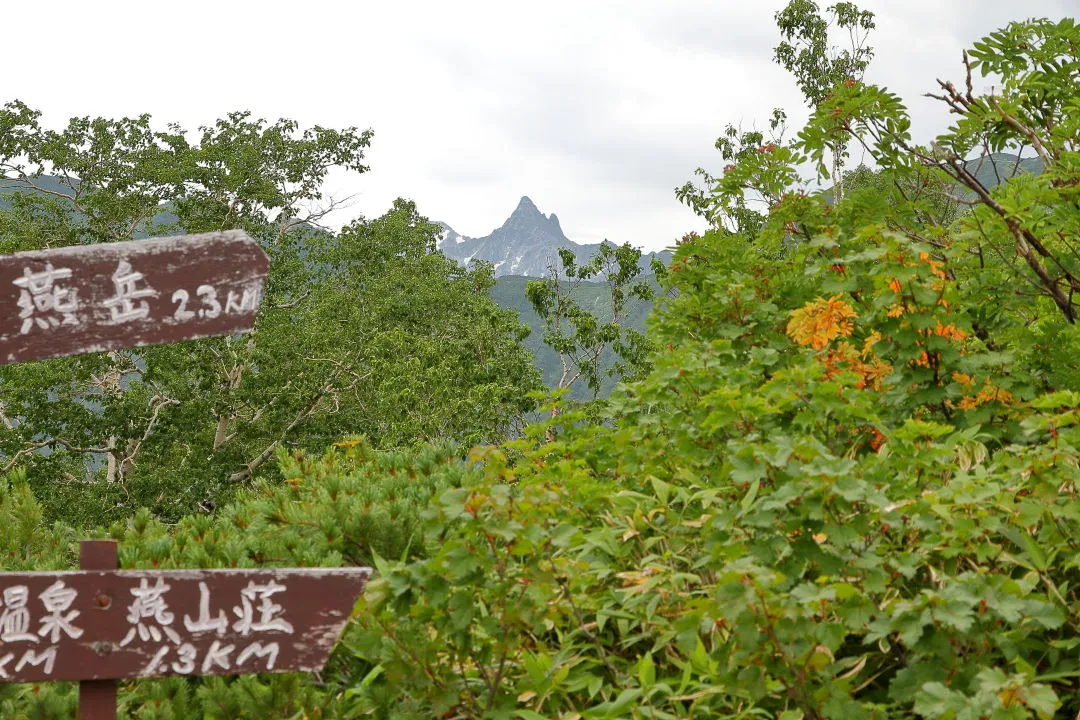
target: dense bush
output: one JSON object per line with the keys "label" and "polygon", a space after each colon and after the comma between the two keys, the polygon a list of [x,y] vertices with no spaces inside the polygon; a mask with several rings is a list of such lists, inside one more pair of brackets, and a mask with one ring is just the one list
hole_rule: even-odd
{"label": "dense bush", "polygon": [[[129,522],[117,524],[103,534],[117,538],[122,568],[308,567],[319,566],[370,565],[375,554],[403,561],[429,552],[417,530],[420,512],[444,489],[460,485],[468,469],[451,447],[429,447],[416,452],[375,452],[361,439],[341,442],[321,457],[279,455],[279,468],[288,481],[276,486],[261,486],[213,516],[191,516],[170,527],[143,510]],[[341,717],[339,689],[368,669],[366,664],[353,660],[345,644],[332,658],[321,683],[300,675],[244,676],[237,678],[171,679],[125,683],[121,686],[121,714],[150,720],[199,717],[227,719],[231,718]],[[43,526],[41,508],[20,476],[0,482],[0,520],[6,530],[0,538],[0,570],[67,569],[76,565],[75,531],[63,525]],[[0,718],[73,718],[77,695],[72,684],[53,683],[40,685],[0,685]]]}
{"label": "dense bush", "polygon": [[[735,241],[712,237],[680,251],[679,299],[661,320],[658,335],[687,337],[658,360],[656,373],[615,400],[616,428],[566,426],[556,442],[537,444],[511,463],[500,451],[486,456],[484,480],[443,495],[428,532],[446,537],[433,557],[387,569],[370,595],[363,651],[397,690],[383,707],[414,717],[517,713],[524,717],[687,717],[890,717],[900,715],[979,717],[1049,716],[1076,688],[1076,543],[1080,537],[1077,494],[1080,393],[1064,391],[1004,402],[983,390],[1007,384],[1007,373],[969,338],[934,343],[950,361],[945,378],[978,364],[990,369],[977,381],[954,380],[941,392],[906,344],[943,336],[893,331],[862,352],[870,333],[890,320],[887,306],[814,302],[802,259],[756,274],[757,258]],[[829,342],[819,349],[799,348],[786,335],[800,309],[813,313]],[[868,274],[898,272],[905,265],[916,296],[937,279],[926,264],[863,260]],[[964,322],[961,306],[943,311],[933,298],[926,329]],[[917,257],[919,249],[881,240],[901,257]],[[950,422],[933,406],[938,395],[954,408]],[[887,377],[876,379],[877,363],[896,364]]]}
{"label": "dense bush", "polygon": [[[957,103],[962,118],[931,153],[910,145],[907,119],[896,97],[852,81],[836,92],[793,146],[764,146],[730,168],[716,190],[716,203],[752,188],[776,201],[753,241],[718,230],[682,244],[671,267],[672,298],[654,320],[651,338],[663,348],[649,377],[615,394],[608,425],[587,424],[567,415],[508,447],[482,452],[483,478],[444,494],[429,520],[427,538],[441,540],[434,556],[385,566],[360,617],[362,653],[381,673],[358,694],[356,711],[388,717],[651,718],[1045,718],[1077,715],[1080,517],[1080,387],[1070,286],[1077,219],[1078,35],[1072,22],[1016,24],[976,45],[974,66],[1005,74],[1003,95]],[[863,138],[884,168],[887,188],[856,188],[836,206],[795,186],[801,161],[819,157],[838,126]],[[938,195],[970,179],[947,174],[980,142],[993,151],[1030,142],[1038,139],[1046,170],[997,187],[957,220]]]}

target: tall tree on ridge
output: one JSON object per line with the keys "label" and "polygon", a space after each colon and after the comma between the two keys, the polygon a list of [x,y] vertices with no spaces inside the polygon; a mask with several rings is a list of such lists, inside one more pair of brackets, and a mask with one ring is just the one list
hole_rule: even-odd
{"label": "tall tree on ridge", "polygon": [[[840,2],[826,8],[832,22],[823,17],[815,0],[791,0],[783,10],[776,12],[775,19],[783,39],[775,49],[774,60],[794,75],[804,97],[812,109],[827,99],[832,89],[841,83],[861,80],[864,72],[873,56],[873,48],[865,44],[870,31],[875,28],[874,13],[860,9],[852,2]],[[843,178],[842,171],[846,145],[844,137],[839,135],[831,142],[833,192],[837,201],[843,197]],[[848,32],[849,48],[840,50],[829,44],[830,25]]]}

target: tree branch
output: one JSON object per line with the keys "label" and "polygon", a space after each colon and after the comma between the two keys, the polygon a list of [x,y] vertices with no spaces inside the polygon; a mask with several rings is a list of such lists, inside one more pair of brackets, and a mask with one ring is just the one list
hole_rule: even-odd
{"label": "tree branch", "polygon": [[166,406],[181,404],[178,400],[160,395],[155,399],[159,401],[154,406],[151,417],[141,437],[132,445],[130,450],[126,456],[119,462],[119,469],[118,478],[122,478],[127,472],[130,467],[133,467],[143,445],[150,437],[158,421],[160,413]]}
{"label": "tree branch", "polygon": [[333,388],[335,383],[346,367],[344,363],[340,363],[338,368],[324,386],[314,394],[305,408],[299,412],[273,441],[256,457],[245,465],[244,469],[232,474],[229,478],[230,482],[239,482],[247,479],[272,456],[275,450],[285,439],[289,433],[316,411],[324,398]]}
{"label": "tree branch", "polygon": [[22,458],[33,453],[38,450],[51,444],[49,440],[31,443],[26,443],[26,447],[18,452],[0,469],[0,473],[6,473],[15,467]]}

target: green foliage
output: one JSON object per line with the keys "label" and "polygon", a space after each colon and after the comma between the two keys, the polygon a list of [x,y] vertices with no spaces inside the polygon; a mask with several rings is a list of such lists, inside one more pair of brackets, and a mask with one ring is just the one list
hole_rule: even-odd
{"label": "green foliage", "polygon": [[[1080,138],[1073,21],[1013,24],[976,44],[973,66],[1002,73],[1002,93],[986,98],[942,85],[960,120],[930,148],[913,146],[904,104],[884,89],[853,82],[835,87],[794,142],[767,148],[733,130],[721,150],[736,160],[711,191],[693,194],[691,205],[729,225],[681,241],[663,284],[669,295],[649,325],[654,353],[638,377],[619,386],[600,417],[584,406],[552,414],[511,441],[475,449],[465,463],[448,447],[380,452],[381,436],[343,442],[320,458],[274,446],[285,483],[264,483],[212,516],[191,516],[170,527],[145,510],[113,528],[126,567],[194,567],[374,563],[378,571],[320,685],[294,677],[134,683],[124,688],[125,710],[138,717],[276,717],[675,718],[951,718],[955,720],[1074,717],[1080,714],[1080,575],[1080,343],[1072,305]],[[348,283],[347,265],[371,264],[387,279],[398,262],[439,263],[410,241],[421,220],[402,206],[385,219],[347,229],[326,256],[328,279]],[[33,496],[17,480],[0,498],[0,519],[13,524],[8,561],[27,563],[19,547],[41,548],[48,562],[63,563],[71,530],[42,528]],[[882,171],[855,170],[847,194],[806,191],[796,169],[809,161],[823,174],[840,140],[863,143]],[[609,337],[560,297],[563,286],[539,283],[529,293],[539,315],[572,324],[550,338],[566,352]],[[1035,147],[1045,171],[1012,176],[990,191],[964,161],[971,148],[1018,151],[1024,141]],[[39,717],[70,710],[71,688],[9,688],[0,699],[5,717]],[[432,306],[374,306],[399,323]],[[956,214],[956,182],[979,200],[971,214]],[[770,202],[760,215],[739,214],[749,191]],[[379,394],[410,393],[415,385],[388,377]],[[380,347],[403,348],[373,320]],[[303,338],[313,353],[334,350],[314,334]],[[338,427],[319,419],[313,437],[329,439]],[[563,259],[572,278],[596,274]],[[481,272],[474,287],[485,297],[492,279]],[[267,359],[251,365],[268,376],[278,371]]]}
{"label": "green foliage", "polygon": [[[220,506],[264,468],[278,447],[321,448],[346,434],[361,433],[381,448],[435,441],[494,442],[511,433],[532,406],[526,395],[541,383],[521,340],[529,330],[490,300],[491,273],[483,268],[467,272],[434,251],[439,229],[420,215],[412,203],[399,201],[381,218],[355,221],[336,234],[317,228],[322,180],[333,166],[363,172],[362,153],[372,135],[354,130],[299,129],[293,121],[264,122],[237,112],[202,130],[199,143],[189,143],[180,127],[154,131],[148,117],[118,120],[76,118],[60,133],[39,126],[37,114],[14,102],[0,111],[0,125],[6,129],[0,168],[21,191],[10,195],[10,208],[0,211],[0,251],[128,239],[147,232],[206,231],[240,226],[257,239],[271,256],[271,271],[255,331],[244,336],[6,366],[0,369],[0,414],[6,427],[0,438],[3,469],[24,468],[50,516],[84,527],[125,516],[142,506],[167,519]],[[46,169],[54,175],[50,184],[40,178]]]}
{"label": "green foliage", "polygon": [[[647,372],[651,347],[644,335],[626,322],[635,302],[644,303],[653,299],[653,287],[641,277],[640,264],[641,250],[626,244],[617,247],[604,242],[590,261],[582,265],[577,264],[571,250],[559,249],[563,269],[552,268],[547,278],[530,281],[526,287],[526,296],[534,311],[544,323],[542,341],[559,356],[561,369],[555,389],[571,388],[578,380],[583,381],[595,397],[599,394],[604,375],[632,380]],[[603,317],[584,305],[579,298],[581,283],[597,276],[603,276],[607,291]],[[615,361],[607,368],[603,367],[604,352],[609,350]],[[654,260],[654,272],[661,273],[663,266]]]}
{"label": "green foliage", "polygon": [[[121,568],[290,567],[368,565],[379,556],[401,560],[425,556],[434,550],[418,531],[421,513],[442,491],[461,485],[470,472],[451,446],[428,447],[416,452],[378,452],[361,438],[340,442],[318,458],[298,452],[279,455],[280,473],[288,479],[284,484],[263,484],[212,516],[188,516],[173,526],[166,525],[144,510],[108,529],[108,535],[118,539]],[[334,655],[322,678],[333,690],[302,675],[243,676],[238,678],[174,679],[124,682],[121,687],[121,715],[152,720],[198,717],[221,718],[346,717],[338,689],[359,683],[371,667],[354,659],[347,643]],[[0,569],[70,569],[75,560],[73,534],[69,527],[41,525],[42,510],[21,477],[15,474],[0,484],[0,518],[6,530],[0,542]],[[11,719],[73,717],[77,694],[70,684],[50,683],[39,685],[0,685],[0,714]]]}
{"label": "green foliage", "polygon": [[[1075,558],[1080,529],[1076,480],[1080,475],[1080,376],[1076,372],[1074,327],[1049,298],[1019,294],[1004,271],[985,270],[968,239],[980,212],[956,220],[940,202],[950,178],[903,151],[906,128],[899,101],[883,91],[853,87],[835,106],[878,125],[880,147],[896,149],[885,178],[868,178],[839,203],[783,185],[794,165],[822,150],[840,128],[824,106],[784,160],[767,167],[751,154],[743,172],[781,189],[781,199],[759,226],[757,242],[719,230],[682,243],[670,267],[671,298],[650,327],[659,351],[647,376],[616,391],[601,423],[573,411],[530,428],[520,441],[475,453],[485,472],[444,495],[427,516],[425,536],[440,541],[432,556],[386,565],[360,616],[360,652],[380,672],[353,693],[356,713],[388,717],[898,718],[1071,717],[1078,713],[1076,640],[1080,611]],[[1067,235],[1077,213],[1071,199],[1048,192],[1015,213],[1035,213],[1043,236]],[[996,193],[1005,198],[1043,182],[1040,175],[1009,178]],[[1057,170],[1061,192],[1075,183],[1062,161]]]}
{"label": "green foliage", "polygon": [[[1074,76],[1080,64],[1080,30],[1069,17],[1055,23],[1045,19],[1011,24],[981,40],[965,58],[966,74],[963,90],[946,81],[939,81],[942,91],[938,97],[959,119],[927,149],[911,144],[909,118],[899,98],[879,88],[858,83],[837,89],[831,98],[817,108],[814,120],[800,136],[810,158],[820,163],[830,138],[840,131],[849,133],[881,167],[905,172],[916,166],[933,169],[940,178],[959,183],[976,203],[963,231],[955,239],[967,251],[969,267],[978,266],[980,275],[988,282],[1019,284],[1031,299],[1022,313],[1024,325],[1049,301],[1072,324],[1079,314],[1073,297],[1080,286],[1074,212],[1077,139],[1080,134]],[[1020,175],[991,188],[965,159],[975,150],[990,158],[1007,148],[1019,153],[1028,148],[1037,154],[1042,173]],[[984,76],[1003,72],[1001,89],[979,96],[972,90],[975,70]]]}
{"label": "green foliage", "polygon": [[42,509],[26,481],[25,473],[16,470],[0,480],[0,524],[5,530],[0,536],[0,567],[9,571],[60,569],[67,567],[75,557],[71,553],[72,529],[61,523],[50,526],[44,522]]}
{"label": "green foliage", "polygon": [[[542,444],[540,427],[516,448],[526,454],[515,463],[497,452],[487,455],[485,479],[443,496],[427,527],[443,543],[432,557],[384,571],[385,590],[370,598],[363,649],[394,693],[362,693],[361,708],[400,707],[400,717],[442,715],[493,716],[525,709],[540,716],[618,717],[633,709],[644,717],[743,717],[752,710],[771,717],[941,716],[940,707],[964,708],[968,718],[1003,710],[1048,718],[1072,691],[1075,608],[1071,543],[1080,535],[1073,482],[1078,470],[1077,392],[1063,392],[1009,408],[994,400],[964,409],[959,382],[940,385],[914,355],[920,347],[940,347],[940,363],[953,369],[992,366],[991,353],[972,347],[963,355],[898,325],[880,351],[897,366],[878,389],[836,359],[840,343],[818,352],[797,351],[782,331],[791,316],[829,280],[812,270],[818,250],[766,277],[761,260],[732,240],[711,235],[676,259],[696,258],[674,281],[682,293],[657,330],[661,339],[681,340],[647,379],[613,400],[617,427],[575,426],[583,417],[563,417],[558,440]],[[890,329],[887,311],[869,299],[857,307],[851,337]],[[930,292],[927,304],[906,322],[925,325],[920,313],[959,321],[963,310],[941,315]],[[936,275],[910,268],[911,287],[933,286]],[[733,288],[728,294],[694,290],[698,282]],[[881,263],[884,278],[905,263]],[[775,299],[762,300],[764,279]]]}
{"label": "green foliage", "polygon": [[[531,332],[522,342],[533,354],[534,361],[542,376],[544,387],[551,389],[556,388],[562,375],[562,364],[558,353],[543,342],[544,322],[529,302],[526,293],[527,284],[535,279],[525,276],[506,275],[498,277],[491,292],[493,300],[501,307],[515,310],[523,323],[529,326]],[[611,295],[609,286],[604,281],[579,281],[574,284],[574,298],[580,307],[587,308],[597,317],[611,317]],[[622,324],[626,327],[645,335],[646,323],[660,288],[655,276],[647,275],[641,279],[653,288],[654,302],[634,300],[628,303]],[[599,364],[601,373],[600,397],[607,397],[616,384],[617,377],[607,373],[617,360],[609,349],[601,353]],[[592,396],[587,387],[579,382],[571,390],[568,397],[574,400],[586,401]],[[569,290],[570,282],[563,280],[565,289]]]}
{"label": "green foliage", "polygon": [[873,49],[864,45],[870,30],[875,28],[874,13],[859,9],[854,3],[846,2],[837,3],[827,8],[833,26],[849,35],[849,47],[838,50],[831,44],[829,36],[830,24],[820,13],[817,3],[812,0],[790,0],[786,6],[775,14],[775,21],[783,39],[775,49],[774,60],[794,75],[807,103],[813,108],[824,101],[834,87],[851,78],[861,78],[873,56]]}
{"label": "green foliage", "polygon": [[[827,100],[835,87],[856,82],[861,79],[873,56],[873,49],[865,44],[870,31],[875,28],[874,13],[859,9],[854,3],[843,2],[828,6],[827,11],[832,17],[832,26],[848,33],[849,47],[838,51],[829,42],[830,23],[821,16],[817,3],[812,0],[790,0],[786,6],[774,16],[783,39],[775,49],[774,60],[795,76],[798,85],[810,107],[814,108]],[[832,174],[834,194],[840,199],[844,194],[842,167],[846,152],[846,144],[843,133],[837,133],[830,144],[833,160]]]}
{"label": "green foliage", "polygon": [[[703,188],[689,182],[675,190],[677,198],[710,223],[710,227],[739,234],[753,241],[768,215],[768,210],[780,200],[780,191],[795,181],[794,170],[788,164],[791,152],[784,145],[786,115],[782,109],[774,109],[769,125],[771,131],[767,138],[761,130],[743,131],[729,124],[715,144],[725,162],[722,177],[718,178],[699,167],[694,173],[702,178]],[[726,192],[710,193],[712,187],[724,187]]]}

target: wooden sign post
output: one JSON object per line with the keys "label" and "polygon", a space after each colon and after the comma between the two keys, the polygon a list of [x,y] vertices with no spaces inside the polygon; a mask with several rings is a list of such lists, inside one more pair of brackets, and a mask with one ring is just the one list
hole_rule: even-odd
{"label": "wooden sign post", "polygon": [[[115,720],[117,709],[117,685],[115,680],[88,680],[79,682],[79,708],[81,720]],[[80,570],[116,570],[119,566],[116,540],[81,540],[80,545]]]}
{"label": "wooden sign post", "polygon": [[[227,570],[118,570],[116,543],[110,540],[82,540],[79,571],[0,574],[0,682],[80,681],[80,719],[116,720],[116,679],[310,671],[323,667],[371,573],[371,568]],[[270,262],[257,243],[241,231],[223,232],[19,253],[0,258],[0,364],[119,349],[244,332],[253,328]]]}

